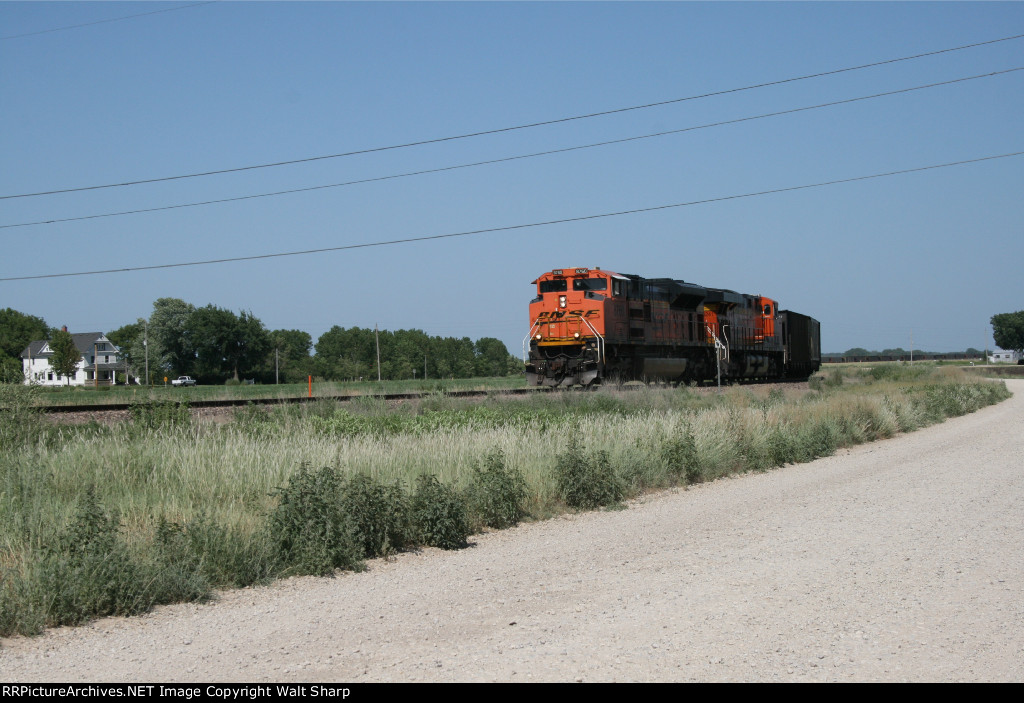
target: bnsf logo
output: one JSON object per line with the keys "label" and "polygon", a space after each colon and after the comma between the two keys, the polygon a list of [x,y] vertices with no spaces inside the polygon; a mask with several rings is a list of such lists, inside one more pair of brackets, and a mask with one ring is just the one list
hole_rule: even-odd
{"label": "bnsf logo", "polygon": [[541,312],[538,317],[538,321],[552,321],[560,319],[564,317],[582,317],[589,318],[599,316],[599,310],[571,310],[567,311],[563,311]]}

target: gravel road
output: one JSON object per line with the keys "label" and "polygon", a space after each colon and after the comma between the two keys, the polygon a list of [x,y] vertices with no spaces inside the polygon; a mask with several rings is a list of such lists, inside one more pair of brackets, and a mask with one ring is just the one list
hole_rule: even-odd
{"label": "gravel road", "polygon": [[5,681],[546,681],[875,681],[1024,681],[1024,380],[1007,380],[1015,397],[997,406],[899,438],[846,450],[827,459],[647,497],[622,510],[570,516],[474,537],[472,547],[456,552],[426,550],[372,563],[367,573],[285,580],[272,586],[224,593],[213,604],[165,606],[142,618],[105,619],[86,626],[0,641],[0,676]]}

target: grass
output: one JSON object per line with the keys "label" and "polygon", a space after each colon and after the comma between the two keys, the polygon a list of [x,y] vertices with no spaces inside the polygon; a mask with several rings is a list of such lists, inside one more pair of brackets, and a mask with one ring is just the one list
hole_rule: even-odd
{"label": "grass", "polygon": [[331,574],[337,569],[360,569],[365,559],[424,545],[463,546],[470,531],[511,526],[525,518],[541,519],[564,511],[616,505],[647,490],[698,483],[738,472],[758,471],[828,455],[840,447],[892,436],[997,402],[1009,395],[1003,383],[971,379],[954,367],[891,366],[830,369],[811,380],[810,389],[746,386],[709,393],[653,388],[466,400],[437,393],[396,406],[370,396],[350,401],[242,408],[229,423],[198,423],[175,405],[152,401],[137,403],[128,422],[116,425],[54,425],[38,419],[37,389],[0,385],[0,406],[6,408],[0,427],[0,634],[39,632],[44,627],[78,623],[98,615],[140,613],[158,603],[207,599],[215,588],[243,586],[293,574]]}

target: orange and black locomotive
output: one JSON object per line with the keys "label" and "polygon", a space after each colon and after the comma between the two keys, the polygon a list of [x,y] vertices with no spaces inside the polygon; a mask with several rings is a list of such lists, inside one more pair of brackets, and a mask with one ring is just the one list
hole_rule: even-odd
{"label": "orange and black locomotive", "polygon": [[775,299],[710,288],[680,280],[620,274],[595,268],[568,268],[549,271],[534,281],[538,295],[529,303],[531,328],[524,343],[528,384],[550,386],[590,385],[607,381],[656,380],[685,383],[715,380],[764,380],[807,377],[821,366],[819,321],[793,311],[780,311]]}

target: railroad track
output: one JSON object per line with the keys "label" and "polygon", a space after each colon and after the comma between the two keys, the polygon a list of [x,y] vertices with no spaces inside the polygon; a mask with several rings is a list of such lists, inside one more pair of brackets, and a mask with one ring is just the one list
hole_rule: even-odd
{"label": "railroad track", "polygon": [[[329,400],[345,402],[361,399],[371,399],[387,401],[415,400],[428,397],[434,393],[394,393],[378,394],[309,396],[215,400],[199,400],[168,398],[164,399],[175,403],[187,403],[191,409],[215,409],[236,407],[307,403]],[[137,403],[105,403],[101,404],[86,404],[47,406],[42,408],[45,413],[55,415],[79,413],[100,413],[126,411]],[[444,391],[443,396],[465,398],[495,396],[519,396],[558,390],[546,387],[527,387],[529,388],[494,390],[470,390]],[[785,379],[766,384],[762,383],[744,383],[741,385],[788,385],[794,383],[804,383],[807,379]],[[699,392],[714,392],[718,387],[714,385],[706,385],[690,389]],[[621,386],[621,390],[636,390],[646,387],[642,384]]]}
{"label": "railroad track", "polygon": [[[382,394],[307,396],[214,400],[201,400],[168,398],[159,400],[181,404],[186,402],[191,409],[243,407],[249,405],[272,405],[319,402],[324,400],[347,401],[362,399],[371,399],[391,401],[420,399],[432,395],[431,393],[390,393]],[[45,413],[52,414],[79,413],[86,412],[125,411],[138,403],[113,403],[46,406],[42,408]],[[522,389],[448,391],[442,393],[449,397],[484,397],[490,395],[509,396],[522,395],[550,389],[523,388]]]}

